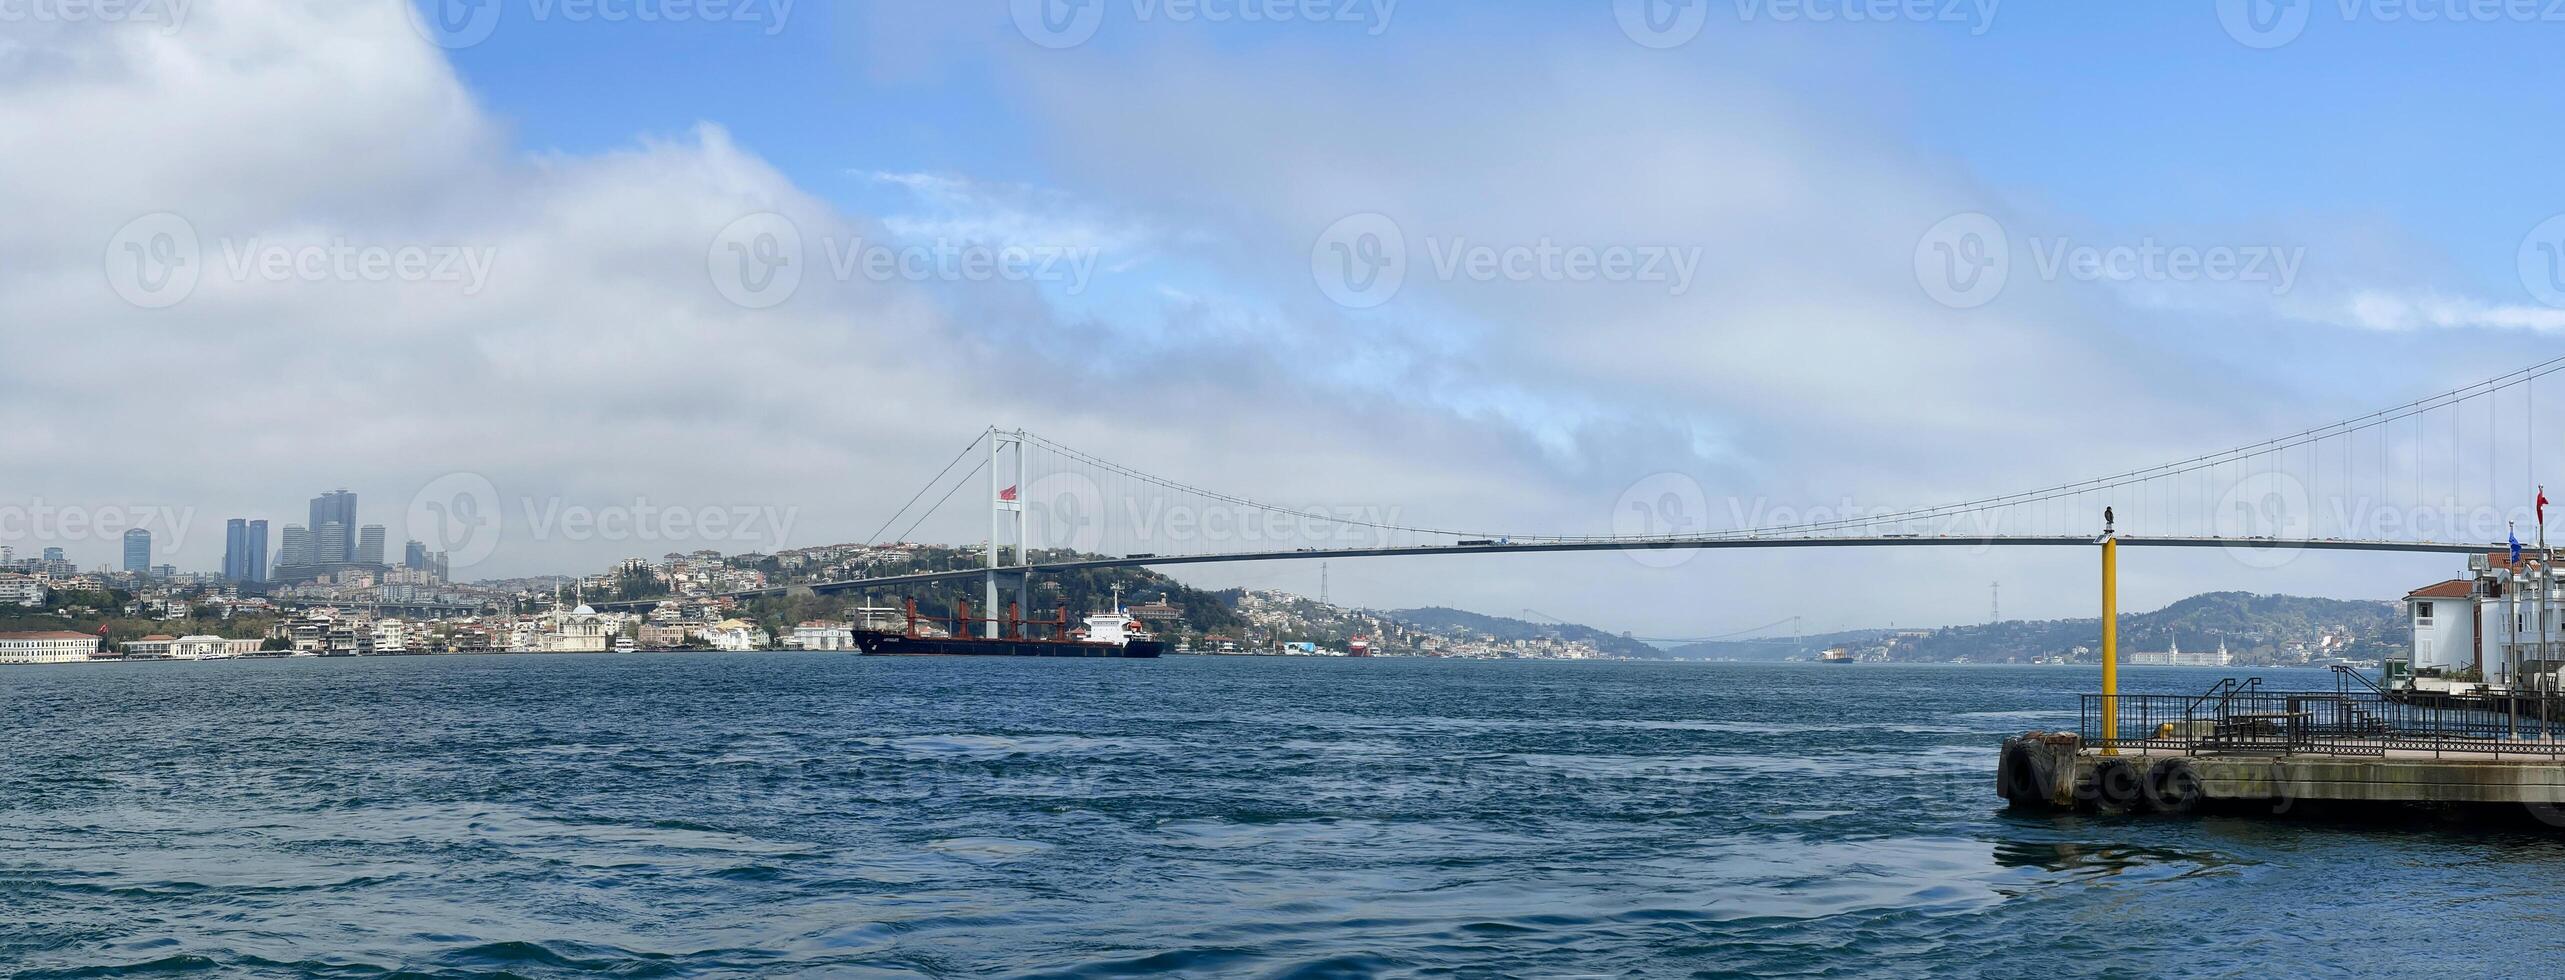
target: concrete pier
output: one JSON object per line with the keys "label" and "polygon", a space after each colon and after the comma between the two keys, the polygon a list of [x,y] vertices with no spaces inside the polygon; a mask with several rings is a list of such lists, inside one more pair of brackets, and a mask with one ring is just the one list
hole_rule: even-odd
{"label": "concrete pier", "polygon": [[2565,760],[2554,743],[2524,743],[2517,754],[2481,751],[2439,753],[2407,747],[2327,752],[2182,754],[2121,748],[2116,755],[2086,747],[2076,734],[2035,732],[2006,740],[1997,771],[1998,794],[2017,808],[2182,813],[2215,804],[2468,805],[2484,804],[2565,805]]}

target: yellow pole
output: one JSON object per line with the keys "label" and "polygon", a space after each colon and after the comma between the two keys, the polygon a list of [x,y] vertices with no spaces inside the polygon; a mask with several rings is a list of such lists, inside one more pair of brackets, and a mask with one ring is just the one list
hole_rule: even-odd
{"label": "yellow pole", "polygon": [[[2114,536],[2106,536],[2101,543],[2102,568],[2101,625],[2100,649],[2102,670],[2100,737],[2106,744],[2118,738],[2117,698],[2118,666],[2116,635],[2116,540]],[[2105,747],[2102,753],[2116,755],[2116,749]]]}

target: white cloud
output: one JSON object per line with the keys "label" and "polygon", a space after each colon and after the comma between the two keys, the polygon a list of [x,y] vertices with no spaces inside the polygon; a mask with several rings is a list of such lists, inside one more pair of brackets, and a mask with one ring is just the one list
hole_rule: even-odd
{"label": "white cloud", "polygon": [[2406,331],[2426,329],[2481,329],[2550,332],[2565,330],[2565,309],[2551,307],[2493,304],[2470,298],[2430,294],[2413,294],[2377,291],[2359,291],[2342,304],[2342,321],[2367,329],[2382,331]]}

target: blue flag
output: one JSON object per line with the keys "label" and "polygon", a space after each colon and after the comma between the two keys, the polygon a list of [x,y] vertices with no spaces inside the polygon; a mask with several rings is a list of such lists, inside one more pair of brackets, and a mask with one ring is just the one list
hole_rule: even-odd
{"label": "blue flag", "polygon": [[2508,532],[2508,543],[2511,563],[2516,565],[2520,562],[2523,549],[2522,545],[2517,537],[2516,529]]}

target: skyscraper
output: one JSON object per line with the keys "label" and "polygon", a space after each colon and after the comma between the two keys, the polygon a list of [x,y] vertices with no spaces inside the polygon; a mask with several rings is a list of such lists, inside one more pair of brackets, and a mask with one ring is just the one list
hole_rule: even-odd
{"label": "skyscraper", "polygon": [[342,488],[311,499],[309,528],[313,532],[316,559],[322,563],[339,563],[351,561],[357,550],[357,496]]}
{"label": "skyscraper", "polygon": [[425,546],[421,541],[411,540],[406,542],[402,567],[415,570],[424,570],[428,568],[428,554]]}
{"label": "skyscraper", "polygon": [[316,563],[327,565],[342,564],[350,560],[353,546],[353,536],[349,528],[335,520],[316,524],[312,529]]}
{"label": "skyscraper", "polygon": [[313,536],[306,526],[290,524],[283,529],[278,567],[300,569],[314,563],[315,559]]}
{"label": "skyscraper", "polygon": [[269,522],[265,520],[250,520],[247,525],[248,550],[244,576],[249,582],[263,583],[268,581],[270,575],[269,556]]}
{"label": "skyscraper", "polygon": [[48,563],[67,561],[65,550],[59,547],[45,547],[42,552],[42,559]]}
{"label": "skyscraper", "polygon": [[386,531],[382,525],[366,525],[361,530],[355,558],[356,563],[372,566],[380,566],[384,564],[386,550]]}
{"label": "skyscraper", "polygon": [[125,532],[123,539],[123,567],[126,572],[139,575],[148,575],[151,569],[152,537],[148,529],[134,528]]}
{"label": "skyscraper", "polygon": [[236,582],[247,580],[248,550],[248,531],[246,519],[228,519],[225,528],[225,549],[221,574],[225,579]]}

